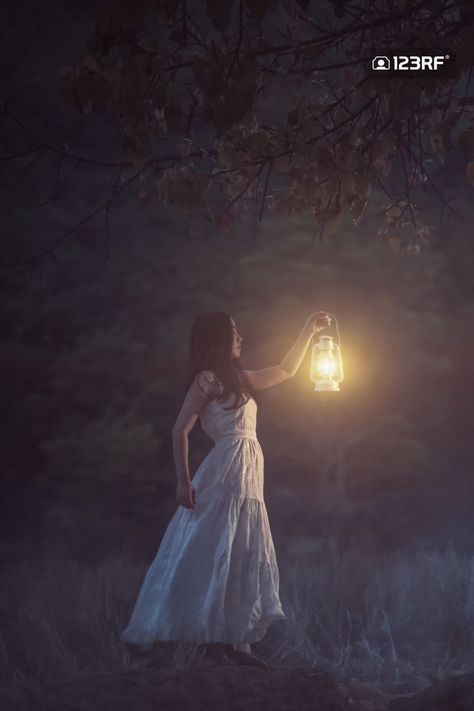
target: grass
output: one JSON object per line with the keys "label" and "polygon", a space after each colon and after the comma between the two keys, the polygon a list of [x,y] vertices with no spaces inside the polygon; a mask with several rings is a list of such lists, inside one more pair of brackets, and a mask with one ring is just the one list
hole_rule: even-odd
{"label": "grass", "polygon": [[[433,677],[449,673],[474,670],[474,557],[462,556],[452,548],[443,552],[420,549],[412,554],[404,552],[376,557],[355,551],[319,559],[306,555],[290,562],[280,560],[280,594],[288,620],[275,626],[258,645],[258,653],[274,665],[305,665],[329,671],[342,681],[422,685]],[[4,567],[0,606],[0,682],[2,686],[57,681],[120,672],[130,667],[130,657],[117,637],[126,623],[146,568],[118,556],[94,568],[86,564],[57,557],[32,560]],[[172,644],[166,645],[166,663],[172,666],[186,666],[193,652],[193,646]]]}
{"label": "grass", "polygon": [[299,560],[291,566],[281,566],[283,608],[287,610],[286,639],[274,657],[281,663],[286,655],[297,653],[304,663],[329,671],[339,679],[378,682],[415,683],[452,673],[474,670],[474,557],[461,555],[451,548],[443,552],[421,548],[414,553],[399,552],[394,554],[376,556],[355,551],[333,556],[321,561]]}

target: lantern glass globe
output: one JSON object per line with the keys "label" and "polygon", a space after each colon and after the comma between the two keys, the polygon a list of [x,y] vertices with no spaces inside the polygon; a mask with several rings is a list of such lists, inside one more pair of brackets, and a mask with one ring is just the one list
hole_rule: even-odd
{"label": "lantern glass globe", "polygon": [[324,335],[319,337],[318,342],[313,346],[311,364],[311,379],[314,384],[314,391],[340,391],[339,384],[344,379],[341,354],[339,345],[335,344],[332,337]]}

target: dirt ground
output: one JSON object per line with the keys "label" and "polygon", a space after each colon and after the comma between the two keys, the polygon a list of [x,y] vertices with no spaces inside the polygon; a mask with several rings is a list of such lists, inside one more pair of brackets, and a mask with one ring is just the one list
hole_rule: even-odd
{"label": "dirt ground", "polygon": [[329,674],[305,668],[259,668],[240,665],[221,665],[210,663],[201,666],[176,669],[140,669],[117,674],[33,687],[18,687],[14,690],[0,690],[0,707],[5,711],[259,711],[266,708],[272,711],[472,711],[474,707],[474,674],[465,674],[432,684],[429,688],[415,694],[392,697],[367,685],[338,684]]}

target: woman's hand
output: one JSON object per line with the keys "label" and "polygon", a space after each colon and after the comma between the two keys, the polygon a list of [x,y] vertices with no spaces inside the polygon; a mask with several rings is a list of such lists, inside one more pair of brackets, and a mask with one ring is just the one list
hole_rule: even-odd
{"label": "woman's hand", "polygon": [[190,480],[183,480],[178,482],[176,492],[176,496],[177,504],[184,507],[189,508],[195,508],[195,490],[193,485]]}
{"label": "woman's hand", "polygon": [[307,320],[306,325],[310,329],[311,335],[318,332],[323,330],[331,325],[332,321],[331,317],[327,312],[323,311],[319,311],[310,315]]}

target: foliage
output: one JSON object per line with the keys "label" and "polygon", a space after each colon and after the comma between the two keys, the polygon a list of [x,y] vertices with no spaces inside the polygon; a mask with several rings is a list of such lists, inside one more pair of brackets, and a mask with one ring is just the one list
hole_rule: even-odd
{"label": "foliage", "polygon": [[[116,161],[80,153],[37,136],[6,106],[4,116],[23,130],[22,142],[4,160],[46,152],[59,159],[55,195],[61,183],[60,161],[70,162],[71,172],[80,164],[118,170],[111,193],[86,220],[102,210],[108,215],[123,191],[135,189],[140,200],[160,198],[165,203],[227,230],[235,224],[261,218],[265,211],[278,215],[312,214],[320,240],[339,232],[346,216],[357,226],[381,192],[387,199],[379,213],[378,240],[392,252],[405,256],[417,255],[432,243],[434,226],[425,219],[423,203],[426,192],[434,193],[442,208],[442,216],[457,214],[443,191],[439,173],[445,169],[448,154],[457,145],[465,162],[467,183],[472,183],[474,120],[469,114],[474,100],[468,93],[473,60],[471,3],[462,0],[447,3],[427,1],[392,3],[385,0],[327,3],[292,0],[229,0],[188,3],[183,0],[111,0],[100,8],[82,61],[62,68],[60,83],[64,106],[87,117],[86,126],[99,114],[116,123],[122,155]],[[414,45],[457,52],[457,75],[454,79],[389,77],[368,71],[369,60],[381,48],[409,48]],[[35,263],[50,255],[74,228],[26,261]],[[458,84],[468,74],[466,91]]]}
{"label": "foliage", "polygon": [[[409,47],[413,37],[427,47],[441,47],[458,51],[458,77],[470,68],[474,57],[468,33],[472,17],[466,3],[443,4],[422,2],[396,6],[382,2],[340,3],[335,9],[335,17],[319,3],[283,2],[206,2],[206,18],[198,6],[175,2],[143,3],[139,12],[131,12],[130,3],[113,3],[99,15],[82,67],[64,69],[64,97],[81,112],[107,107],[113,116],[119,116],[127,147],[125,155],[138,167],[162,160],[153,148],[155,140],[177,138],[174,165],[163,170],[159,181],[161,198],[186,210],[199,210],[219,224],[253,212],[255,201],[261,214],[265,207],[285,216],[310,210],[318,222],[320,238],[337,231],[346,210],[356,225],[365,213],[373,186],[389,175],[396,159],[403,165],[405,193],[384,210],[385,222],[379,233],[390,248],[412,255],[431,242],[431,227],[425,223],[413,196],[415,188],[432,180],[429,164],[434,158],[443,163],[466,104],[466,97],[455,97],[455,81],[390,79],[370,75],[366,67],[375,47]],[[472,152],[472,119],[459,135],[460,145]],[[153,35],[145,30],[152,17],[158,29]],[[413,227],[410,233],[401,230],[403,222]]]}

